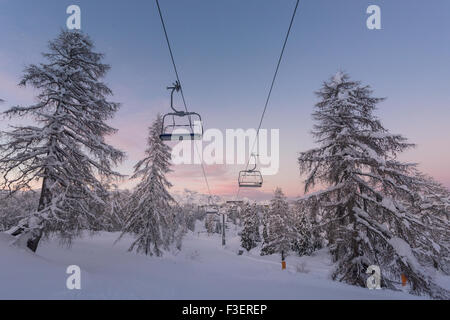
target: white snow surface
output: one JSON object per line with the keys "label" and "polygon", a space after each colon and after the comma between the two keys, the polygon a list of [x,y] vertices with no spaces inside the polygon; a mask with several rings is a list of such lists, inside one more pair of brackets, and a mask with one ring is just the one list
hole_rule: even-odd
{"label": "white snow surface", "polygon": [[[240,248],[240,239],[235,226],[230,224],[226,247],[221,247],[221,236],[217,234],[209,236],[205,233],[194,232],[186,235],[181,251],[166,252],[163,257],[151,257],[126,251],[133,238],[127,237],[114,245],[119,233],[100,232],[93,236],[87,235],[75,240],[71,248],[61,247],[56,239],[42,242],[36,253],[9,245],[12,239],[10,235],[0,233],[0,299],[426,299],[401,292],[386,290],[371,290],[333,281],[329,276],[333,266],[326,250],[317,251],[316,255],[303,257],[287,256],[287,270],[282,270],[279,255],[259,256],[259,247],[240,255],[236,254]],[[70,290],[66,288],[66,281],[69,276],[66,272],[68,265],[78,265],[81,269],[81,290]],[[196,230],[202,230],[200,221]]]}

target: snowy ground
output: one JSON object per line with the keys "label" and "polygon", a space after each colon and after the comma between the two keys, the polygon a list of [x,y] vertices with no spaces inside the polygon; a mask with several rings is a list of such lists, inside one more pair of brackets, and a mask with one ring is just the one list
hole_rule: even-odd
{"label": "snowy ground", "polygon": [[[0,233],[0,299],[416,299],[420,298],[405,293],[386,290],[371,290],[347,285],[329,280],[329,273],[332,267],[327,251],[321,251],[313,257],[287,257],[288,270],[282,271],[278,256],[260,257],[256,252],[240,256],[236,254],[239,247],[239,240],[233,227],[231,227],[227,246],[222,249],[220,235],[209,236],[204,233],[192,233],[186,236],[182,252],[166,254],[163,258],[149,257],[127,252],[131,237],[113,245],[119,234],[103,232],[92,237],[88,236],[76,240],[70,249],[59,246],[57,240],[43,242],[36,254],[8,245],[9,236]],[[74,264],[80,266],[82,273],[82,290],[67,290],[66,285],[66,267]]]}

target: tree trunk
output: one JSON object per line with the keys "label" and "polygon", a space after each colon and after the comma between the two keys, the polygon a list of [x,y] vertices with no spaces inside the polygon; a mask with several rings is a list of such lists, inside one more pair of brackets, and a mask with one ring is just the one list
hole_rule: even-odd
{"label": "tree trunk", "polygon": [[[38,206],[38,212],[39,212],[45,209],[51,202],[51,193],[48,187],[47,182],[48,177],[44,177],[43,179],[41,193]],[[31,236],[28,240],[27,242],[27,246],[31,251],[36,252],[39,243],[42,236],[42,227],[40,228],[32,231],[32,235]]]}
{"label": "tree trunk", "polygon": [[42,236],[42,231],[40,228],[39,231],[31,237],[29,238],[27,242],[27,246],[31,251],[36,252],[38,245]]}
{"label": "tree trunk", "polygon": [[[11,233],[12,236],[19,237],[28,237],[26,245],[31,251],[36,252],[39,243],[42,237],[43,232],[41,224],[38,228],[31,227],[34,229],[30,230],[30,226],[30,220],[35,217],[31,216],[26,223],[18,226]],[[51,193],[48,187],[47,183],[47,179],[45,176],[42,183],[41,193],[38,206],[38,213],[46,208],[51,202]]]}

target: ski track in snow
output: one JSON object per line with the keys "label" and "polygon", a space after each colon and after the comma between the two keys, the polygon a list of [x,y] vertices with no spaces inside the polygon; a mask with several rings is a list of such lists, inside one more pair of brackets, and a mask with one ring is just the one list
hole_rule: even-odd
{"label": "ski track in snow", "polygon": [[[7,299],[426,299],[405,293],[386,290],[371,290],[348,285],[333,281],[329,278],[332,266],[328,253],[324,249],[311,256],[298,257],[287,256],[287,270],[282,270],[278,255],[259,256],[257,248],[238,256],[240,240],[232,226],[228,232],[227,244],[224,249],[221,245],[221,236],[217,234],[209,236],[205,234],[189,233],[184,240],[182,251],[167,253],[161,258],[147,256],[126,252],[132,239],[128,237],[114,245],[119,233],[103,232],[75,240],[71,248],[60,247],[57,240],[43,241],[36,254],[8,245],[9,239],[7,235],[1,233],[0,242],[0,299]],[[80,266],[82,271],[81,290],[67,290],[66,285],[66,267],[73,264]],[[306,272],[297,272],[295,267],[302,263]]]}

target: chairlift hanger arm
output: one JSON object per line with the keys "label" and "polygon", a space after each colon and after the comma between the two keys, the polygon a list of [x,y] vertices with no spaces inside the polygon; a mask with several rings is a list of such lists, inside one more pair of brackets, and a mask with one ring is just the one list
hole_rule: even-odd
{"label": "chairlift hanger arm", "polygon": [[252,172],[255,171],[257,166],[256,161],[255,159],[254,167],[251,169],[247,171],[250,171]]}
{"label": "chairlift hanger arm", "polygon": [[[245,171],[251,172],[254,172],[256,170],[257,164],[257,157],[258,155],[253,153],[252,152],[251,157],[253,157],[255,161],[254,165],[255,166],[251,169]],[[250,162],[250,159],[249,160]]]}
{"label": "chairlift hanger arm", "polygon": [[173,111],[178,114],[184,112],[176,110],[173,105],[173,97],[174,91],[178,91],[177,92],[181,90],[181,86],[178,80],[176,80],[173,84],[172,86],[166,88],[169,90],[171,90],[171,101],[170,106]]}

